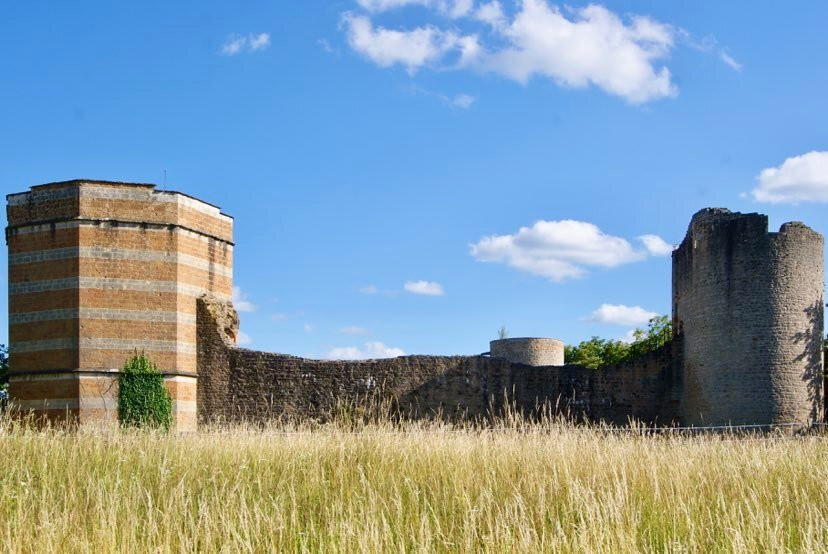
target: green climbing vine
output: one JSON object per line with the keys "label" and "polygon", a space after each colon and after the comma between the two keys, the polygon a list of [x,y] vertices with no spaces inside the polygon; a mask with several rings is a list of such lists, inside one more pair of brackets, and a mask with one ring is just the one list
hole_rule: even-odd
{"label": "green climbing vine", "polygon": [[170,395],[165,386],[163,376],[158,370],[155,363],[141,351],[140,355],[136,350],[134,355],[126,360],[124,367],[119,379],[118,412],[121,425],[131,427],[153,427],[169,429],[172,422],[172,401]]}

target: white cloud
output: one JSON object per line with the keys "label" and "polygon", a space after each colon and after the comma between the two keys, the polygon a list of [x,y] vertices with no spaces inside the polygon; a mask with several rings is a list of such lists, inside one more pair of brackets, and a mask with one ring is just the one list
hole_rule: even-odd
{"label": "white cloud", "polygon": [[[375,28],[369,18],[348,13],[344,15],[350,46],[382,67],[401,64],[411,73],[426,65],[457,69],[469,66],[479,71],[492,72],[526,84],[534,76],[548,77],[564,87],[583,88],[592,85],[635,104],[677,95],[678,90],[672,81],[669,68],[658,65],[659,60],[667,58],[674,45],[675,28],[644,16],[634,16],[625,20],[602,6],[594,5],[563,11],[544,0],[522,0],[512,18],[506,16],[499,1],[490,1],[474,9],[474,2],[454,2],[450,11],[447,3],[434,0],[358,0],[370,12],[383,11],[410,4],[420,4],[457,17],[469,17],[489,24],[491,39],[484,45],[477,34],[463,34],[455,28],[445,30],[429,25],[403,30]],[[450,55],[459,52],[459,60],[451,62]]]}
{"label": "white cloud", "polygon": [[452,2],[443,2],[439,4],[446,6],[445,10],[450,17],[457,18],[466,16],[470,14],[474,7],[474,0],[455,0]]}
{"label": "white cloud", "polygon": [[284,321],[288,320],[289,316],[287,314],[283,313],[275,313],[270,315],[270,320],[275,321]]}
{"label": "white cloud", "polygon": [[673,250],[673,246],[657,235],[647,234],[637,237],[644,245],[650,255],[655,256],[666,256],[671,254]]}
{"label": "white cloud", "polygon": [[251,312],[255,311],[257,307],[248,299],[247,294],[243,292],[239,286],[232,286],[232,302],[237,311],[242,312]]}
{"label": "white cloud", "polygon": [[342,334],[353,335],[366,335],[370,334],[368,330],[362,327],[358,326],[347,326],[339,329],[338,333]]}
{"label": "white cloud", "polygon": [[359,289],[359,293],[366,295],[381,295],[385,297],[391,298],[395,297],[399,294],[399,290],[387,289],[381,289],[374,285],[368,285]]}
{"label": "white cloud", "polygon": [[668,55],[673,46],[673,35],[670,27],[643,16],[635,16],[627,24],[614,13],[599,5],[590,5],[573,11],[575,17],[567,18],[562,11],[543,0],[524,0],[514,19],[499,32],[509,44],[506,48],[483,57],[481,67],[524,83],[536,75],[549,77],[562,87],[581,88],[594,85],[609,93],[622,97],[634,104],[677,95],[677,87],[672,83],[670,71],[665,67],[656,67],[654,63]]}
{"label": "white cloud", "polygon": [[253,52],[265,49],[270,46],[270,35],[267,33],[261,33],[257,34],[249,34],[245,36],[237,35],[230,35],[222,46],[221,51],[224,55],[230,56],[234,56],[244,51]]}
{"label": "white cloud", "polygon": [[235,55],[241,52],[245,45],[247,40],[246,37],[229,37],[222,47],[222,53],[226,55],[231,56]]}
{"label": "white cloud", "polygon": [[740,72],[743,65],[733,58],[725,49],[721,47],[715,37],[709,36],[698,38],[688,31],[682,28],[675,28],[675,35],[682,43],[697,51],[709,54],[716,54],[722,62],[735,71]]}
{"label": "white cloud", "polygon": [[357,0],[357,4],[369,12],[376,13],[382,12],[403,7],[417,5],[437,10],[441,14],[454,18],[458,18],[468,15],[472,10],[474,6],[474,0]]}
{"label": "white cloud", "polygon": [[454,108],[467,109],[471,107],[476,100],[474,96],[464,93],[460,93],[453,96],[449,96],[438,92],[434,92],[420,87],[412,86],[409,90],[415,94],[420,94],[438,99],[441,102],[446,105]]}
{"label": "white cloud", "polygon": [[741,72],[743,66],[724,50],[720,50],[719,55],[720,59],[727,65],[736,71]]}
{"label": "white cloud", "polygon": [[261,33],[255,36],[251,35],[248,38],[248,46],[251,51],[255,51],[267,48],[270,44],[270,35],[267,33]]}
{"label": "white cloud", "polygon": [[763,169],[757,178],[759,184],[751,191],[755,201],[775,203],[828,202],[828,151],[812,151],[802,155],[788,158],[779,166]]}
{"label": "white cloud", "polygon": [[500,30],[504,28],[508,22],[501,5],[499,1],[493,0],[480,6],[473,15],[478,20],[488,24],[496,30]]}
{"label": "white cloud", "polygon": [[522,227],[514,234],[489,236],[470,246],[470,254],[479,261],[504,263],[519,270],[546,277],[555,282],[584,276],[587,272],[586,267],[593,266],[608,268],[643,260],[648,256],[646,251],[636,249],[625,239],[604,233],[595,224],[573,220],[547,221],[541,220],[534,223],[532,227]]}
{"label": "white cloud", "polygon": [[313,331],[313,326],[309,324],[305,324],[303,327],[304,331],[307,333],[309,333]]}
{"label": "white cloud", "polygon": [[632,307],[624,305],[602,304],[599,308],[592,312],[586,319],[587,321],[605,323],[628,326],[632,325],[636,326],[645,324],[658,315],[656,312],[648,311],[638,305]]}
{"label": "white cloud", "polygon": [[475,97],[470,95],[461,93],[457,95],[451,100],[451,104],[456,107],[464,109],[468,109],[475,102]]}
{"label": "white cloud", "polygon": [[251,337],[239,329],[237,337],[237,345],[242,346],[251,345],[252,341]]}
{"label": "white cloud", "polygon": [[409,281],[404,284],[404,289],[408,292],[413,294],[435,296],[444,296],[444,290],[442,285],[436,282],[431,282],[423,280],[418,281]]}
{"label": "white cloud", "polygon": [[419,27],[406,31],[393,30],[374,26],[369,18],[348,13],[343,16],[343,21],[347,29],[347,40],[352,49],[363,55],[381,67],[388,67],[398,64],[403,66],[412,74],[424,65],[438,61],[452,51],[459,53],[461,62],[475,55],[476,39],[470,36],[461,36],[453,31],[444,31],[432,26]]}
{"label": "white cloud", "polygon": [[631,343],[635,342],[635,329],[629,329],[623,336],[619,337],[619,341],[626,343]]}
{"label": "white cloud", "polygon": [[334,54],[338,56],[340,54],[339,50],[331,46],[331,45],[326,39],[322,38],[317,40],[317,42],[322,48],[326,52],[330,54]]}
{"label": "white cloud", "polygon": [[404,356],[405,352],[399,348],[386,346],[381,342],[366,342],[362,348],[354,346],[333,348],[322,357],[326,359],[341,360],[373,359],[384,358],[388,358],[400,356]]}

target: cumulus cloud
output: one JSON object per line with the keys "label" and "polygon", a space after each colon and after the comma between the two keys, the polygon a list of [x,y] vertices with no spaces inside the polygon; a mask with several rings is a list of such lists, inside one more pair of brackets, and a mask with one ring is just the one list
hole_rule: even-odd
{"label": "cumulus cloud", "polygon": [[375,341],[373,342],[366,342],[363,347],[350,346],[333,348],[323,356],[324,359],[341,360],[376,359],[396,357],[405,355],[405,352],[399,348],[387,346],[381,342]]}
{"label": "cumulus cloud", "polygon": [[673,250],[673,246],[657,235],[648,234],[637,237],[643,244],[650,255],[655,256],[666,256],[671,254]]}
{"label": "cumulus cloud", "polygon": [[481,4],[474,14],[474,18],[485,23],[497,30],[501,30],[507,25],[507,19],[504,13],[501,5],[499,1],[495,0],[487,3]]}
{"label": "cumulus cloud", "polygon": [[643,16],[634,16],[628,23],[602,6],[590,5],[574,11],[571,18],[544,0],[524,0],[514,19],[499,31],[509,44],[503,49],[484,56],[481,62],[483,68],[525,83],[535,75],[547,77],[564,87],[581,88],[593,85],[635,104],[677,95],[677,87],[672,83],[670,71],[665,67],[657,67],[655,62],[667,56],[673,46],[673,34],[670,27]]}
{"label": "cumulus cloud", "polygon": [[646,310],[639,306],[630,307],[625,305],[603,304],[586,318],[587,321],[627,326],[633,325],[634,326],[645,324],[658,315],[657,313]]}
{"label": "cumulus cloud", "polygon": [[828,151],[812,151],[802,155],[788,158],[779,166],[763,169],[757,178],[758,184],[752,191],[753,197],[759,202],[782,203],[817,202],[828,202]]}
{"label": "cumulus cloud", "polygon": [[368,330],[362,327],[358,326],[346,326],[338,330],[338,333],[342,334],[351,335],[366,335],[370,334]]}
{"label": "cumulus cloud", "polygon": [[404,284],[404,289],[408,292],[413,294],[435,296],[444,296],[444,289],[440,283],[421,280],[419,281],[409,281]]}
{"label": "cumulus cloud", "polygon": [[562,10],[544,0],[522,0],[511,18],[505,14],[500,1],[483,2],[476,10],[473,2],[441,2],[437,0],[358,0],[369,13],[389,10],[403,5],[414,4],[435,8],[440,12],[485,23],[489,30],[484,40],[476,33],[463,34],[454,27],[448,30],[429,25],[403,30],[374,27],[369,16],[346,13],[344,19],[350,47],[383,68],[399,64],[412,73],[424,65],[439,65],[445,68],[472,68],[478,71],[496,73],[524,84],[536,76],[552,79],[560,86],[578,88],[593,86],[637,104],[676,95],[678,91],[667,68],[659,63],[668,56],[674,45],[675,28],[644,16],[634,16],[624,19],[604,7],[592,4],[582,8]]}
{"label": "cumulus cloud", "polygon": [[398,64],[404,66],[411,75],[423,66],[438,61],[451,52],[459,53],[461,63],[475,55],[477,47],[476,37],[460,35],[453,31],[445,31],[429,25],[403,31],[374,26],[368,17],[346,13],[342,18],[347,31],[347,41],[351,48],[369,59],[381,67],[390,67]]}
{"label": "cumulus cloud", "polygon": [[260,34],[237,35],[230,35],[222,46],[221,51],[224,55],[230,56],[234,56],[243,52],[253,52],[265,49],[270,45],[270,35],[267,33],[258,33]]}
{"label": "cumulus cloud", "polygon": [[647,251],[636,249],[626,239],[606,234],[593,223],[571,220],[549,221],[539,220],[530,227],[521,227],[516,233],[505,235],[494,235],[483,238],[475,244],[470,245],[470,254],[479,261],[504,263],[511,267],[547,278],[556,282],[584,276],[587,272],[586,268],[592,266],[608,268],[643,260],[647,257]]}
{"label": "cumulus cloud", "polygon": [[248,299],[247,294],[243,292],[239,286],[232,286],[232,302],[237,311],[242,312],[252,312],[256,310],[256,306]]}

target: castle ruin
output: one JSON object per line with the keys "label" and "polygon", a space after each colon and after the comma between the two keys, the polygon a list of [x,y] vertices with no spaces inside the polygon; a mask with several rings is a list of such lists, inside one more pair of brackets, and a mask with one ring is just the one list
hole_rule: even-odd
{"label": "castle ruin", "polygon": [[806,424],[823,419],[823,336],[824,246],[822,236],[800,223],[789,223],[769,234],[767,216],[707,208],[694,215],[683,243],[673,253],[673,342],[638,359],[598,370],[563,364],[563,344],[553,339],[514,339],[492,342],[491,356],[407,356],[383,360],[323,361],[237,348],[238,317],[230,301],[232,286],[232,219],[216,207],[180,193],[156,190],[153,185],[76,180],[31,187],[28,192],[8,195],[6,239],[9,251],[10,398],[20,407],[53,420],[68,419],[83,425],[117,422],[117,378],[125,359],[136,350],[147,352],[160,367],[173,400],[175,425],[182,430],[194,430],[199,420],[264,420],[279,416],[322,417],[338,405],[386,398],[411,417],[429,417],[437,413],[463,417],[485,416],[509,406],[531,414],[546,406],[578,418],[624,425],[630,418],[658,425]]}

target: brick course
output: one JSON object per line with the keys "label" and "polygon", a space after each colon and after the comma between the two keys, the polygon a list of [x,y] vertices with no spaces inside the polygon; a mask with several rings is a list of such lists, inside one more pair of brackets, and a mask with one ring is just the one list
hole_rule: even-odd
{"label": "brick course", "polygon": [[[196,370],[195,298],[207,292],[229,299],[232,289],[232,218],[220,213],[218,208],[179,193],[155,190],[151,185],[89,181],[70,181],[33,187],[27,192],[8,196],[6,237],[9,248],[10,363],[12,396],[34,390],[45,395],[42,413],[54,418],[60,401],[83,423],[110,421],[116,416],[112,409],[117,389],[117,370],[136,349],[146,351],[165,374],[178,411],[176,419],[181,425],[194,425],[196,380],[193,376]],[[48,384],[30,385],[28,375],[40,370],[73,371],[81,383],[72,399],[63,398],[59,387],[47,395]],[[89,377],[83,371],[108,371],[105,376]],[[55,384],[62,380],[63,373],[55,374]]]}

